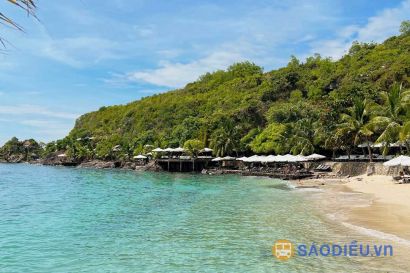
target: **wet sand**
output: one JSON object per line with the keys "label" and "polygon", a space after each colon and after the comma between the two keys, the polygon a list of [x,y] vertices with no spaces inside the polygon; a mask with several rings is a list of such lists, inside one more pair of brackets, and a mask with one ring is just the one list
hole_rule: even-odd
{"label": "wet sand", "polygon": [[389,176],[376,175],[372,176],[363,175],[349,178],[333,179],[319,179],[305,180],[294,182],[297,188],[311,187],[323,189],[322,193],[314,197],[318,203],[320,209],[322,210],[333,220],[353,231],[378,239],[392,241],[398,248],[399,252],[408,254],[410,251],[410,184],[399,184]]}

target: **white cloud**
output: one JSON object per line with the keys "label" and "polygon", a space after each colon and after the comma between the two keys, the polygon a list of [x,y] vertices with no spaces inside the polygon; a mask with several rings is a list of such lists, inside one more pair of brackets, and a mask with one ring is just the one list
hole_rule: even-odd
{"label": "white cloud", "polygon": [[73,38],[53,39],[49,39],[40,43],[43,43],[41,54],[52,59],[74,67],[80,67],[92,63],[97,63],[102,60],[113,59],[119,58],[120,54],[116,51],[120,47],[118,43],[106,39],[91,37],[71,37]]}
{"label": "white cloud", "polygon": [[43,107],[34,105],[20,105],[14,106],[0,105],[0,114],[15,115],[38,115],[57,118],[66,119],[75,119],[80,116],[79,115],[79,114],[63,112],[59,111],[53,111]]}
{"label": "white cloud", "polygon": [[150,70],[145,70],[128,73],[125,77],[130,81],[141,81],[159,86],[174,87],[181,87],[189,82],[194,81],[202,74],[220,69],[224,69],[228,66],[235,62],[241,61],[245,59],[239,52],[219,51],[211,54],[201,59],[186,63],[178,63],[162,62],[159,68]]}
{"label": "white cloud", "polygon": [[398,7],[385,9],[377,15],[369,18],[366,25],[361,27],[356,25],[350,25],[339,30],[336,38],[328,40],[316,41],[311,43],[312,49],[310,53],[320,53],[321,55],[335,59],[339,58],[346,54],[352,43],[352,42],[356,40],[360,42],[381,42],[387,38],[398,33],[400,24],[404,20],[409,19],[410,9],[410,0],[404,0]]}

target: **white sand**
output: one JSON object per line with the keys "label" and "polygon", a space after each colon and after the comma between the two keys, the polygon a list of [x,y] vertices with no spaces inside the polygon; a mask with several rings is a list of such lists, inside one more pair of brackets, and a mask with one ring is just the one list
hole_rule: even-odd
{"label": "white sand", "polygon": [[345,185],[354,191],[375,195],[374,196],[374,200],[378,202],[403,206],[409,209],[409,214],[405,216],[410,218],[410,184],[397,184],[397,181],[393,180],[391,176],[387,176],[379,175],[369,176],[364,175],[350,178],[349,177],[349,182]]}

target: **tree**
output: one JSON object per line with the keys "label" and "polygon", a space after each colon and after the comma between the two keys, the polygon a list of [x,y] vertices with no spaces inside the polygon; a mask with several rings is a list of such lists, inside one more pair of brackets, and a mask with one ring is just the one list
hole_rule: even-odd
{"label": "tree", "polygon": [[374,131],[381,130],[382,132],[376,141],[385,143],[383,151],[383,154],[387,154],[389,144],[399,141],[399,134],[402,129],[403,123],[405,119],[406,111],[408,109],[410,101],[410,90],[406,91],[403,90],[402,86],[396,83],[389,92],[383,92],[382,97],[384,98],[384,102],[381,108],[381,115],[375,116],[371,121],[371,125]]}
{"label": "tree", "polygon": [[184,144],[184,149],[188,151],[188,153],[192,155],[193,157],[197,157],[199,153],[203,148],[204,150],[204,145],[202,141],[195,139],[190,139],[192,140],[187,140]]}
{"label": "tree", "polygon": [[3,156],[3,157],[7,158],[14,154],[23,153],[24,153],[24,149],[21,142],[15,137],[14,137],[7,141],[1,149],[1,153]]}
{"label": "tree", "polygon": [[406,35],[410,34],[410,20],[406,20],[402,22],[400,26],[400,33],[404,35]]}
{"label": "tree", "polygon": [[193,158],[192,162],[193,166],[193,170],[195,170],[195,158],[197,158],[199,153],[204,147],[204,145],[202,141],[195,139],[190,139],[192,140],[187,140],[184,144],[184,148]]}
{"label": "tree", "polygon": [[364,141],[366,142],[368,150],[370,163],[372,160],[372,152],[370,144],[370,138],[373,134],[373,132],[370,128],[369,122],[370,118],[369,114],[366,108],[367,104],[366,100],[362,100],[357,97],[354,101],[353,106],[348,109],[348,113],[343,113],[341,116],[341,122],[342,122],[339,126],[338,133],[341,135],[353,135],[353,145],[359,144],[359,142]]}
{"label": "tree", "polygon": [[287,129],[285,125],[277,123],[271,123],[251,142],[250,146],[254,152],[259,153],[265,153],[265,154],[273,152],[277,154],[280,154],[288,150],[286,143],[286,136],[285,136]]}
{"label": "tree", "polygon": [[410,121],[407,121],[407,122],[403,124],[399,133],[399,140],[405,145],[407,150],[407,154],[410,154]]}
{"label": "tree", "polygon": [[316,132],[315,131],[313,121],[307,118],[299,120],[291,126],[291,130],[289,142],[291,147],[290,151],[294,154],[310,154],[314,152],[314,140]]}

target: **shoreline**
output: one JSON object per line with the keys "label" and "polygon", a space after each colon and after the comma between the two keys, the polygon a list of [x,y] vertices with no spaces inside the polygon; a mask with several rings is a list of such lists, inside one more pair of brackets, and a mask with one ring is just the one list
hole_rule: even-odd
{"label": "shoreline", "polygon": [[317,188],[321,189],[321,193],[314,200],[321,210],[325,213],[328,218],[349,229],[362,234],[384,240],[392,241],[400,245],[399,250],[402,247],[410,248],[410,184],[399,184],[394,181],[391,176],[383,175],[360,175],[352,177],[336,179],[328,179],[324,178],[296,181],[292,183],[296,188]]}

